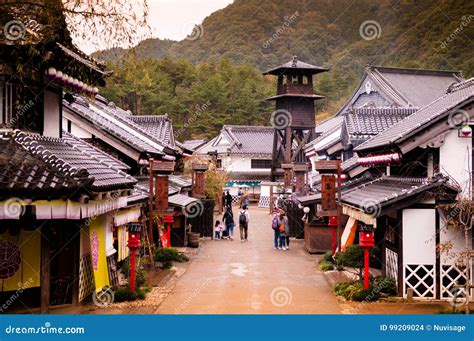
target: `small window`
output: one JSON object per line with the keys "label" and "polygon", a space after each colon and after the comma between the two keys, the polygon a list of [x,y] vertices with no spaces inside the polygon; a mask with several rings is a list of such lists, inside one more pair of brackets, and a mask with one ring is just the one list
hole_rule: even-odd
{"label": "small window", "polygon": [[272,165],[272,160],[266,159],[252,159],[251,162],[251,168],[256,169],[270,169]]}
{"label": "small window", "polygon": [[217,159],[216,162],[216,166],[218,169],[222,169],[222,159]]}
{"label": "small window", "polygon": [[0,125],[6,127],[13,127],[15,122],[12,122],[13,112],[13,87],[11,83],[2,83],[0,86]]}

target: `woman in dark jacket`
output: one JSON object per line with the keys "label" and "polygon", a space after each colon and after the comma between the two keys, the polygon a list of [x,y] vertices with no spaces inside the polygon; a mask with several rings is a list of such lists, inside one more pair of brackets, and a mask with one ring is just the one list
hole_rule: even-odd
{"label": "woman in dark jacket", "polygon": [[233,240],[233,232],[235,224],[233,216],[232,207],[233,206],[227,206],[227,210],[225,212],[223,216],[223,220],[226,226],[227,233],[230,240]]}

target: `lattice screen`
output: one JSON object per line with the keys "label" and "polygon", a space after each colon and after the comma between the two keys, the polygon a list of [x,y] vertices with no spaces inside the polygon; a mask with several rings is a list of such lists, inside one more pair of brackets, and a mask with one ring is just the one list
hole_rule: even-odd
{"label": "lattice screen", "polygon": [[413,297],[426,298],[435,298],[435,269],[434,265],[422,264],[407,264],[404,268],[405,275],[404,288],[404,295],[406,295],[408,288],[413,288]]}
{"label": "lattice screen", "polygon": [[264,196],[260,195],[258,206],[259,207],[265,208],[269,208],[270,206],[270,197],[268,196]]}
{"label": "lattice screen", "polygon": [[94,290],[94,279],[92,265],[92,261],[90,253],[89,253],[81,257],[80,261],[79,274],[79,301],[81,301],[90,295]]}
{"label": "lattice screen", "polygon": [[395,280],[397,284],[398,282],[398,253],[388,248],[386,248],[386,265],[385,263],[386,269],[386,275],[391,278]]}
{"label": "lattice screen", "polygon": [[453,298],[455,290],[461,290],[464,295],[466,289],[457,287],[456,289],[453,287],[456,285],[464,285],[467,279],[466,269],[462,270],[454,265],[441,265],[441,298],[446,299]]}

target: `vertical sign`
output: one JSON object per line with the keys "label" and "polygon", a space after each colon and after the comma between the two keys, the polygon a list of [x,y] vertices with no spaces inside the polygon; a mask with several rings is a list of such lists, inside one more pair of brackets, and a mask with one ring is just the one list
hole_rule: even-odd
{"label": "vertical sign", "polygon": [[327,211],[333,211],[337,210],[337,207],[335,197],[336,192],[335,183],[335,177],[331,175],[322,175],[322,181],[321,185],[322,187],[322,199],[321,204],[322,210]]}
{"label": "vertical sign", "polygon": [[155,177],[155,210],[163,210],[168,208],[168,176],[164,175],[166,176],[159,176]]}

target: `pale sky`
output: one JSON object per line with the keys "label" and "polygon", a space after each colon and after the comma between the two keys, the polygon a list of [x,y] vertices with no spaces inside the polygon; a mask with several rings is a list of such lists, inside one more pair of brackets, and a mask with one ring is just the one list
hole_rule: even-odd
{"label": "pale sky", "polygon": [[162,39],[182,40],[191,33],[195,24],[200,24],[204,19],[212,13],[229,5],[234,0],[149,0],[149,23],[156,31],[155,36]]}

